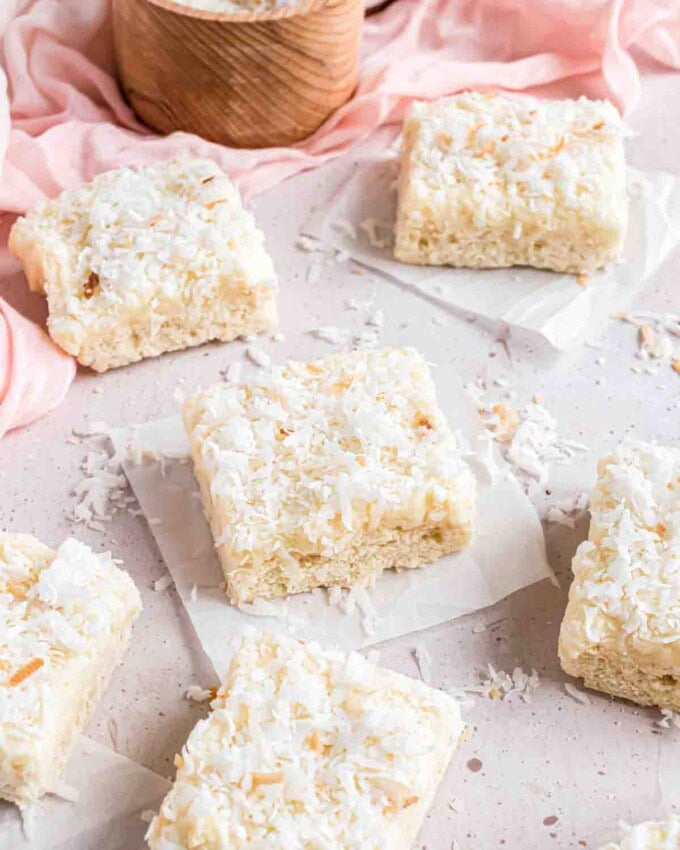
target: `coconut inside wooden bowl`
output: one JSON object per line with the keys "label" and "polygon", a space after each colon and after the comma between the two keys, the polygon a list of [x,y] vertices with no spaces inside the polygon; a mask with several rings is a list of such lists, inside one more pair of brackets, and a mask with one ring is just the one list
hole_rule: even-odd
{"label": "coconut inside wooden bowl", "polygon": [[309,0],[264,11],[220,12],[202,10],[171,0],[113,0],[113,26],[117,68],[122,87],[135,112],[150,126],[165,134],[179,129],[230,146],[253,148],[292,144],[312,134],[330,114],[350,98],[357,84],[360,34],[364,15],[364,0]]}

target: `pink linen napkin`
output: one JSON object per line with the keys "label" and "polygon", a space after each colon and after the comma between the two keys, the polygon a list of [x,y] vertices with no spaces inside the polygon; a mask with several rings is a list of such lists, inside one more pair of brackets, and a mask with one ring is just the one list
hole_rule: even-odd
{"label": "pink linen napkin", "polygon": [[[680,70],[680,5],[677,0],[400,0],[365,23],[360,81],[356,96],[336,113],[310,138],[294,147],[236,151],[181,132],[161,138],[144,127],[127,107],[114,80],[108,0],[4,0],[0,9],[0,58],[7,75],[8,95],[0,94],[0,157],[5,153],[4,170],[0,184],[0,211],[22,212],[37,201],[89,179],[103,170],[130,164],[142,164],[184,152],[212,158],[237,180],[247,199],[301,171],[319,165],[366,138],[381,125],[400,121],[413,99],[444,96],[464,88],[501,88],[562,96],[609,97],[624,113],[633,108],[640,95],[639,73],[631,52],[633,48],[665,66]],[[7,381],[8,368],[0,360],[0,386]]]}
{"label": "pink linen napkin", "polygon": [[75,374],[75,361],[54,344],[40,328],[13,309],[7,302],[0,298],[0,411],[0,437],[13,428],[29,424],[42,416],[61,402],[66,394]]}

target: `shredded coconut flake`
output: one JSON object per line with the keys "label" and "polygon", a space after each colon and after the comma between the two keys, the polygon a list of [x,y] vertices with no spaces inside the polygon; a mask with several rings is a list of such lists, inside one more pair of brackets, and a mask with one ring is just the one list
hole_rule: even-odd
{"label": "shredded coconut flake", "polygon": [[[360,222],[359,227],[365,233],[371,247],[381,250],[389,246],[392,241],[392,225],[379,221],[373,217],[369,217]],[[381,231],[386,235],[380,236]]]}
{"label": "shredded coconut flake", "polygon": [[531,702],[531,693],[541,684],[537,671],[532,668],[531,673],[526,673],[519,667],[515,667],[511,673],[497,670],[489,663],[487,667],[488,678],[483,679],[480,685],[466,690],[473,693],[477,693],[487,698],[502,700],[507,700],[516,693],[523,702]]}
{"label": "shredded coconut flake", "polygon": [[173,580],[170,575],[166,575],[153,582],[153,588],[155,592],[161,592],[169,588],[173,584]]}
{"label": "shredded coconut flake", "polygon": [[583,705],[590,705],[591,701],[587,695],[571,683],[565,681],[564,686],[565,692],[573,699],[577,702]]}
{"label": "shredded coconut flake", "polygon": [[332,326],[326,326],[313,329],[309,331],[310,335],[327,343],[335,345],[343,345],[348,344],[352,337],[352,333],[349,329]]}
{"label": "shredded coconut flake", "polygon": [[430,653],[424,645],[418,644],[413,651],[414,656],[419,672],[421,678],[426,684],[431,685],[432,683],[432,659]]}
{"label": "shredded coconut flake", "polygon": [[251,344],[246,350],[246,354],[253,364],[259,367],[268,367],[271,363],[271,358],[265,351]]}
{"label": "shredded coconut flake", "polygon": [[215,691],[210,689],[206,689],[196,685],[192,685],[187,690],[184,697],[188,700],[196,702],[204,702],[214,697]]}

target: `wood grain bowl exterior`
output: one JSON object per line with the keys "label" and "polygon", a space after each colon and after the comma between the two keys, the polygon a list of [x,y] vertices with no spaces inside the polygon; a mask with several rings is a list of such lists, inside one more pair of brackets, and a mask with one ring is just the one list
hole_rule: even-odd
{"label": "wood grain bowl exterior", "polygon": [[113,23],[117,66],[121,85],[133,109],[151,127],[163,133],[182,130],[225,145],[255,148],[290,144],[309,136],[339,107],[350,98],[357,84],[359,45],[364,12],[364,0],[308,0],[296,7],[286,7],[263,13],[216,14],[181,6],[169,0],[113,0]]}

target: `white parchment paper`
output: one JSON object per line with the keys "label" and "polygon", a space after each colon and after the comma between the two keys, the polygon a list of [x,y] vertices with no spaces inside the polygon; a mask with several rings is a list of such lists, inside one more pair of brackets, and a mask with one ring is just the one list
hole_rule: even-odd
{"label": "white parchment paper", "polygon": [[[393,149],[382,158],[361,167],[336,196],[331,206],[314,214],[305,225],[304,231],[320,240],[325,245],[345,252],[358,262],[384,273],[393,281],[410,288],[447,309],[474,314],[485,319],[538,333],[557,349],[568,350],[597,334],[612,313],[625,309],[680,241],[680,177],[668,173],[629,171],[630,219],[622,261],[592,275],[581,286],[575,276],[524,268],[477,270],[414,266],[398,262],[392,258],[392,228],[396,215],[396,179],[398,172],[397,154]],[[375,238],[371,240],[361,224],[372,219],[376,222]],[[345,221],[357,232],[354,239]]]}
{"label": "white parchment paper", "polygon": [[[455,371],[449,366],[434,369],[441,407],[454,429],[458,429],[475,453],[471,461],[479,487],[477,532],[472,546],[423,569],[382,574],[368,594],[368,601],[349,614],[329,604],[327,593],[321,590],[295,596],[282,603],[235,607],[229,603],[222,587],[223,578],[188,458],[188,446],[178,417],[112,432],[115,450],[134,448],[164,454],[163,461],[125,462],[124,468],[207,655],[220,676],[225,672],[231,650],[229,641],[248,624],[319,640],[324,645],[348,649],[363,647],[435,625],[491,605],[523,587],[552,576],[545,554],[542,530],[535,510],[493,447],[483,437],[476,412]],[[273,610],[275,616],[261,616]]]}
{"label": "white parchment paper", "polygon": [[144,834],[149,825],[140,818],[143,811],[157,810],[170,785],[166,779],[89,739],[80,737],[63,775],[63,784],[77,793],[75,803],[50,794],[26,810],[23,823],[18,808],[8,803],[0,803],[0,849],[5,850],[110,850],[145,850]]}

